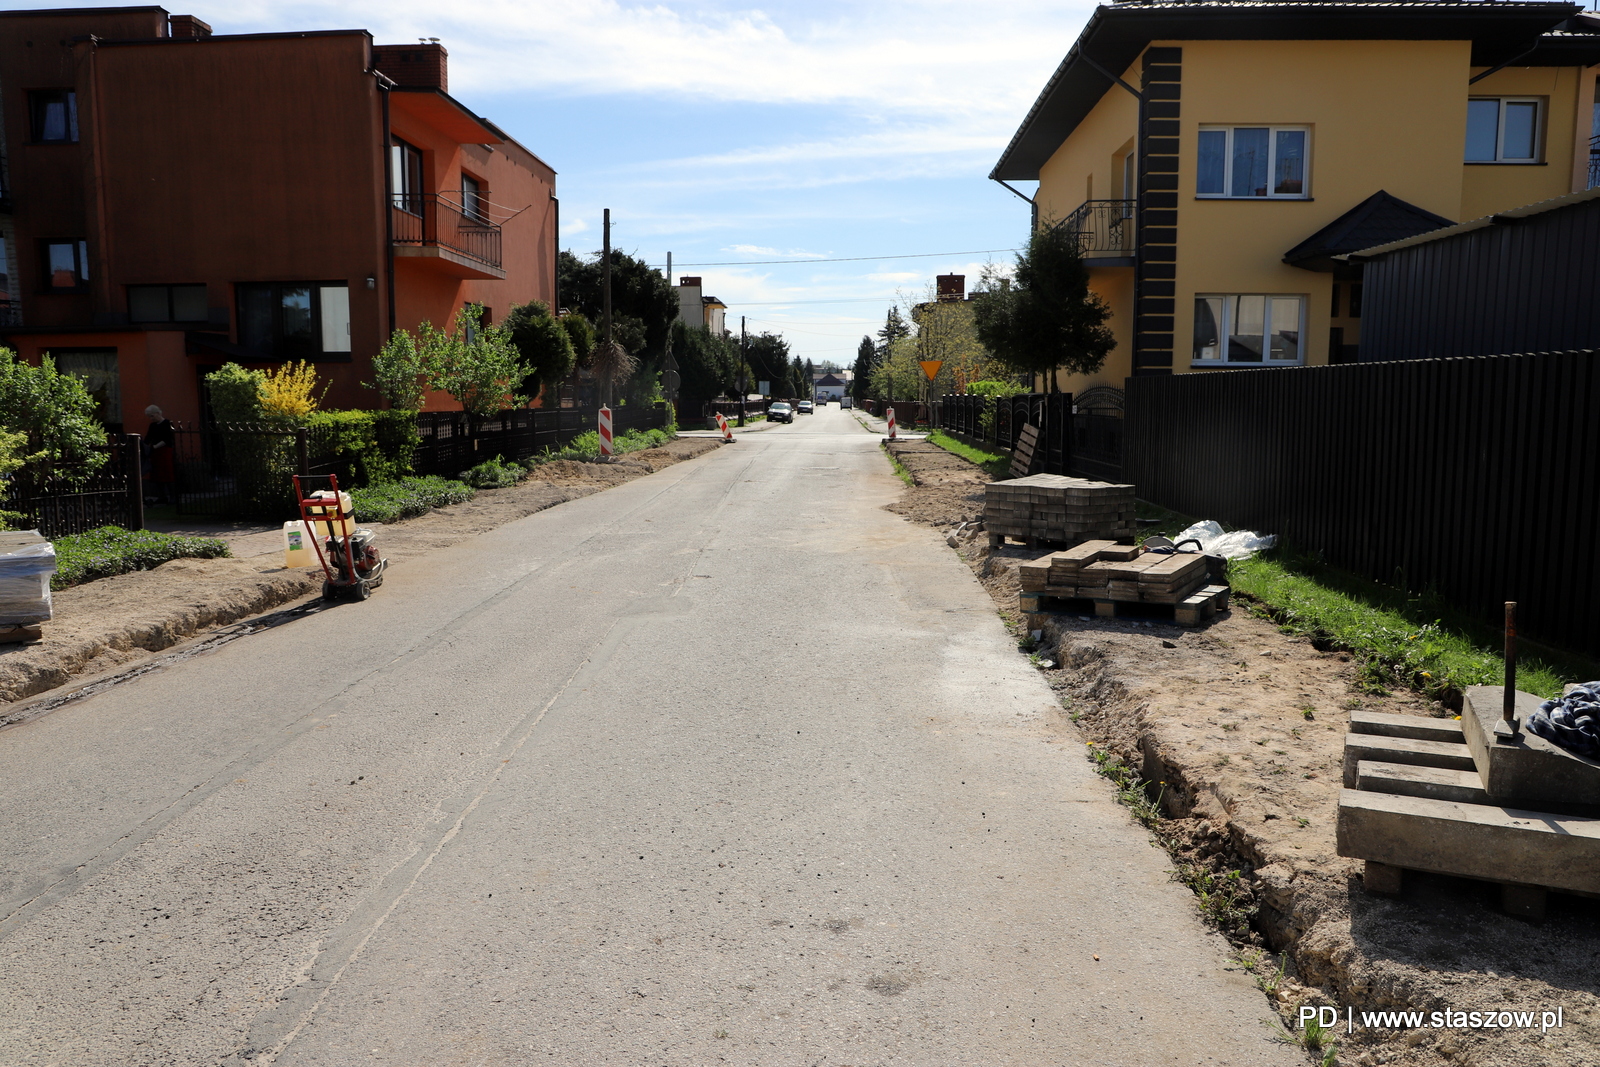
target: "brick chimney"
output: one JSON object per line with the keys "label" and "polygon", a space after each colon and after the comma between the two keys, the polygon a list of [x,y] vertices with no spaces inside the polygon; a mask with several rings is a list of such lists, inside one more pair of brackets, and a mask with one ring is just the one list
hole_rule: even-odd
{"label": "brick chimney", "polygon": [[964,298],[964,287],[965,275],[950,274],[936,276],[936,293],[938,302],[961,302]]}
{"label": "brick chimney", "polygon": [[176,38],[201,39],[210,37],[213,31],[211,26],[193,15],[171,15],[168,19],[171,37]]}
{"label": "brick chimney", "polygon": [[412,45],[377,45],[373,47],[373,67],[400,86],[416,88],[429,88],[448,92],[447,69],[447,50],[438,43],[419,43]]}

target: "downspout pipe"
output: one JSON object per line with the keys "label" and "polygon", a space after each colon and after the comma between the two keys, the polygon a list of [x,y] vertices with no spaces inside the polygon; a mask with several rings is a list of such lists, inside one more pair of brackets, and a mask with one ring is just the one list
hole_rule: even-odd
{"label": "downspout pipe", "polygon": [[395,305],[393,207],[393,190],[394,186],[392,140],[390,109],[390,91],[396,84],[375,68],[371,70],[381,95],[383,141],[381,149],[384,173],[384,187],[382,193],[385,227],[385,277],[388,331],[391,338],[397,327],[397,314]]}

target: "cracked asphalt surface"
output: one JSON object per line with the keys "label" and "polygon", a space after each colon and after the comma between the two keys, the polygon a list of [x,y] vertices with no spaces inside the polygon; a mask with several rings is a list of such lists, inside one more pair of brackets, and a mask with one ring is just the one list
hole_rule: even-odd
{"label": "cracked asphalt surface", "polygon": [[393,569],[376,595],[220,645],[0,733],[0,1065],[351,1064],[1266,1065],[1304,1062],[1267,1038],[1265,1001],[1227,961],[1227,944],[1200,926],[1190,897],[1090,767],[1045,684],[1013,647],[984,592],[936,533],[881,510],[900,490],[874,438],[835,406],[640,480],[553,508]]}

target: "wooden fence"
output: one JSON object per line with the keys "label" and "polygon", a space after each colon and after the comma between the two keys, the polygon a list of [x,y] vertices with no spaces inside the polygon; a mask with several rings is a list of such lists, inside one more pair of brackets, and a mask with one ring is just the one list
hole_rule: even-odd
{"label": "wooden fence", "polygon": [[1320,553],[1332,564],[1412,592],[1431,591],[1491,623],[1501,617],[1503,601],[1517,600],[1522,629],[1569,648],[1600,648],[1600,536],[1600,354],[1590,351],[1142,377],[1128,379],[1123,470],[1142,498],[1191,515],[1281,535],[1298,547]]}

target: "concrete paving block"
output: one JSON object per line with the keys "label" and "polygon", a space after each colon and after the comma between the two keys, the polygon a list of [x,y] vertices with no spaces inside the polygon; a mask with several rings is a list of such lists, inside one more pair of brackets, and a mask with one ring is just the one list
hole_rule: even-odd
{"label": "concrete paving block", "polygon": [[1362,790],[1467,803],[1488,803],[1488,797],[1476,770],[1460,770],[1362,760],[1357,765],[1357,788]]}
{"label": "concrete paving block", "polygon": [[[1463,695],[1462,723],[1467,746],[1472,750],[1490,797],[1497,803],[1534,807],[1556,804],[1571,810],[1584,810],[1600,815],[1600,763],[1568,752],[1523,728],[1519,740],[1511,744],[1497,744],[1494,738],[1494,727],[1502,716],[1504,688],[1493,686],[1470,686]],[[1515,713],[1521,722],[1542,703],[1542,698],[1518,691],[1515,695]]]}
{"label": "concrete paving block", "polygon": [[1358,780],[1358,765],[1361,760],[1459,770],[1475,770],[1476,766],[1469,748],[1463,744],[1407,738],[1388,737],[1372,734],[1350,733],[1345,736],[1343,783],[1346,788],[1355,788]]}
{"label": "concrete paving block", "polygon": [[1483,879],[1586,893],[1600,892],[1600,819],[1558,815],[1493,806],[1344,789],[1340,793],[1336,835],[1338,855],[1417,870]]}
{"label": "concrete paving block", "polygon": [[1419,716],[1383,713],[1364,710],[1353,710],[1350,714],[1350,731],[1385,736],[1449,742],[1458,744],[1465,743],[1461,722],[1451,718],[1437,719]]}

